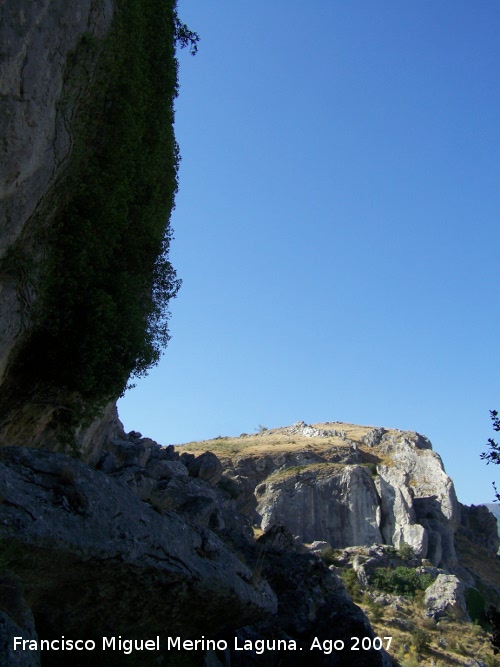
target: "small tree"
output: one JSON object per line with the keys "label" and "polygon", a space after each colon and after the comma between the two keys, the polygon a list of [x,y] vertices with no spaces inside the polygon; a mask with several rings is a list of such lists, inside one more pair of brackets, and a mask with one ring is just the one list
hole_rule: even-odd
{"label": "small tree", "polygon": [[416,555],[414,550],[408,543],[403,542],[397,551],[397,555],[404,560],[410,560],[415,559]]}
{"label": "small tree", "polygon": [[[488,443],[489,451],[481,453],[480,458],[486,460],[487,464],[493,463],[497,465],[500,464],[500,446],[493,438],[489,438]],[[500,433],[500,420],[498,416],[498,411],[494,410],[490,410],[490,414],[493,424],[493,430]],[[493,481],[493,486],[495,493],[495,501],[500,501],[500,495],[494,482]]]}

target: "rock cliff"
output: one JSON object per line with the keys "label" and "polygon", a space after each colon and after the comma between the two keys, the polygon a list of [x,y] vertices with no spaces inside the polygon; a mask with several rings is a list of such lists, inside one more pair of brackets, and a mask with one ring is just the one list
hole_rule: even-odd
{"label": "rock cliff", "polygon": [[[190,458],[134,432],[108,440],[96,468],[60,453],[17,447],[0,448],[0,608],[0,644],[10,651],[9,665],[40,665],[38,654],[12,654],[12,637],[37,638],[81,637],[98,642],[104,636],[120,636],[139,640],[160,635],[163,644],[153,659],[169,657],[167,637],[195,638],[214,637],[227,644],[227,650],[210,656],[203,650],[185,657],[186,664],[282,665],[282,654],[270,650],[263,654],[235,652],[234,641],[280,640],[297,646],[285,664],[302,665],[298,651],[308,650],[314,639],[326,641],[375,636],[365,615],[351,601],[340,578],[317,557],[295,543],[293,536],[281,527],[273,528],[255,543],[248,518],[238,512],[235,499],[220,487],[221,465],[213,453]],[[319,652],[311,656],[307,664],[337,667],[351,665],[350,648],[330,655]],[[392,663],[383,650],[365,650],[357,665],[388,667]],[[89,657],[89,664],[108,664],[109,655],[96,649]],[[50,655],[50,665],[67,665],[66,655]],[[158,664],[141,655],[141,665]]]}
{"label": "rock cliff", "polygon": [[[2,139],[2,158],[0,162],[0,258],[0,371],[0,386],[5,391],[8,381],[8,371],[17,347],[21,347],[31,325],[33,306],[40,289],[32,270],[46,252],[41,236],[42,228],[50,224],[50,214],[46,210],[42,220],[37,213],[54,207],[54,201],[50,204],[54,187],[68,166],[73,144],[73,121],[81,99],[89,89],[98,51],[85,48],[90,39],[101,41],[109,31],[113,14],[113,1],[78,0],[72,4],[61,0],[42,0],[38,2],[7,0],[1,6],[0,40],[2,47],[2,76],[0,80],[0,135]],[[25,404],[24,411],[30,413],[24,421],[36,420],[32,428],[38,432],[43,431],[43,422],[50,419],[50,406],[31,408]],[[86,68],[86,76],[68,77],[72,65]],[[29,255],[31,259],[21,270],[22,258]],[[18,414],[15,419],[19,433],[21,420]],[[16,437],[15,428],[10,428],[10,438]]]}
{"label": "rock cliff", "polygon": [[243,436],[238,439],[218,440],[187,447],[195,452],[200,448],[211,448],[224,460],[225,470],[224,484],[231,488],[240,508],[265,530],[274,525],[283,525],[305,543],[324,539],[335,548],[357,545],[388,544],[398,548],[404,543],[409,544],[420,558],[427,558],[435,565],[451,567],[456,564],[454,534],[460,523],[460,508],[451,479],[446,475],[441,460],[426,438],[416,433],[338,423],[319,424],[312,426],[299,422],[290,427],[266,430],[255,436]]}
{"label": "rock cliff", "polygon": [[106,430],[100,427],[132,375],[141,376],[155,363],[168,339],[168,300],[176,295],[180,284],[167,258],[170,238],[169,219],[177,186],[178,149],[173,132],[173,104],[177,91],[177,62],[174,56],[178,22],[174,0],[80,0],[70,3],[54,0],[35,2],[8,0],[1,5],[0,32],[2,67],[0,98],[1,167],[0,174],[0,445],[20,444],[78,453],[90,459],[96,458]]}

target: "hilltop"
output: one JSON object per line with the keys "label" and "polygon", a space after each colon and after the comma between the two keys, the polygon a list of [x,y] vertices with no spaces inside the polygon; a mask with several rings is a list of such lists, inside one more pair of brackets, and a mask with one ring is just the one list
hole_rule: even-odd
{"label": "hilltop", "polygon": [[[446,473],[441,460],[426,437],[418,433],[390,428],[356,425],[337,421],[309,424],[298,422],[290,426],[271,429],[261,428],[258,433],[188,443],[179,447],[182,459],[189,465],[190,459],[209,451],[217,455],[223,468],[219,486],[229,494],[253,525],[256,537],[281,525],[301,544],[320,555],[344,580],[353,598],[367,613],[378,636],[394,636],[393,654],[404,665],[496,665],[486,631],[488,627],[484,613],[490,604],[498,606],[500,601],[500,562],[496,556],[498,541],[496,520],[485,507],[466,507],[458,502],[452,481]],[[448,602],[441,604],[445,612],[431,615],[424,592],[441,575],[452,588]],[[414,577],[412,585],[399,578],[401,567],[407,568],[402,575]]]}

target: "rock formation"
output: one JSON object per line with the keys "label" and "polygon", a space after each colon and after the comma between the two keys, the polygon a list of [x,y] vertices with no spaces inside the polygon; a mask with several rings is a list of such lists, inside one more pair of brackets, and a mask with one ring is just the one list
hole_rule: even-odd
{"label": "rock formation", "polygon": [[[420,558],[428,558],[435,565],[451,567],[456,564],[454,534],[460,522],[460,509],[451,479],[446,475],[441,460],[425,437],[414,433],[342,424],[323,424],[312,426],[299,422],[290,427],[265,431],[257,436],[238,439],[240,452],[226,459],[226,477],[233,485],[239,508],[246,512],[265,530],[280,523],[305,542],[326,540],[335,548],[382,543],[399,547],[404,543],[409,544]],[[224,456],[224,441],[212,441],[216,452]]]}
{"label": "rock formation", "polygon": [[[2,139],[2,157],[0,164],[0,258],[21,239],[29,246],[34,236],[34,214],[45,196],[67,165],[72,143],[69,127],[79,99],[89,84],[90,77],[80,79],[80,86],[72,90],[70,95],[64,97],[67,69],[70,57],[76,53],[84,34],[100,40],[109,30],[113,13],[113,3],[109,0],[99,3],[94,0],[77,0],[69,4],[63,0],[42,0],[36,3],[7,0],[2,5],[0,40],[2,44],[2,76],[0,82],[0,135]],[[21,277],[11,273],[3,273],[0,300],[0,382],[5,379],[5,373],[11,352],[28,323],[34,294],[29,284],[20,285]],[[86,53],[85,61],[90,73],[95,63]],[[40,247],[31,249],[38,255],[41,251]]]}
{"label": "rock formation", "polygon": [[446,616],[451,616],[456,619],[470,621],[467,611],[465,597],[465,585],[454,575],[439,574],[434,583],[426,589],[425,597],[426,615],[438,620]]}
{"label": "rock formation", "polygon": [[[2,46],[2,76],[0,82],[0,135],[2,139],[2,158],[0,162],[0,335],[0,387],[5,397],[9,378],[8,370],[31,325],[33,308],[39,289],[33,269],[46,251],[41,236],[48,217],[38,215],[49,203],[50,194],[69,164],[73,140],[71,127],[79,102],[91,84],[91,76],[98,54],[85,46],[91,39],[101,41],[109,30],[113,15],[113,1],[78,0],[72,4],[61,0],[42,0],[37,3],[8,0],[1,6],[0,39]],[[23,405],[21,418],[18,410],[11,420],[4,410],[1,430],[7,434],[4,442],[22,438],[36,442],[38,435],[42,440],[46,424],[50,421],[54,408],[48,399],[45,405]],[[68,76],[71,65],[85,67],[87,76]],[[32,270],[21,260],[29,255]],[[83,443],[88,446],[90,437]]]}

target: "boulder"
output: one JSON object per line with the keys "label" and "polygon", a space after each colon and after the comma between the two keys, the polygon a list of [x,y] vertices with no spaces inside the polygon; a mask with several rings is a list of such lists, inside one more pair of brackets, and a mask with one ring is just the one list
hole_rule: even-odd
{"label": "boulder", "polygon": [[465,595],[465,585],[455,575],[439,574],[434,583],[426,589],[424,601],[425,607],[425,615],[436,620],[449,616],[455,619],[463,621],[470,621],[466,606]]}
{"label": "boulder", "polygon": [[220,461],[216,455],[211,452],[205,452],[199,456],[186,462],[186,465],[190,476],[202,479],[214,486],[219,482],[222,476],[223,469]]}

